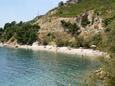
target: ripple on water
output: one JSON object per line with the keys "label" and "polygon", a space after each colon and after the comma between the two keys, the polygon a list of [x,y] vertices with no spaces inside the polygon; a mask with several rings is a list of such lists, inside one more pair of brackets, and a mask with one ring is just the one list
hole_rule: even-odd
{"label": "ripple on water", "polygon": [[77,56],[73,56],[69,55],[59,54],[44,52],[38,51],[40,52],[35,51],[19,49],[4,48],[0,48],[0,86],[67,86],[70,82],[72,86],[76,86],[82,79],[82,78],[85,74],[85,72],[91,69],[95,68],[99,65],[94,65],[94,62],[91,61],[86,59],[82,59]]}

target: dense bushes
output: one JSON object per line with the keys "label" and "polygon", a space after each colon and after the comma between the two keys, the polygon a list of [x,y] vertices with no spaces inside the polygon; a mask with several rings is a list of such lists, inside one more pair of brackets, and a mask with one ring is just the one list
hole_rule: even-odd
{"label": "dense bushes", "polygon": [[37,33],[39,29],[39,27],[34,25],[27,24],[23,24],[22,26],[18,28],[16,32],[16,37],[15,35],[16,38],[18,43],[25,44],[31,44],[37,40]]}
{"label": "dense bushes", "polygon": [[104,63],[103,67],[106,72],[108,72],[109,76],[105,81],[105,84],[107,84],[107,86],[115,86],[115,66],[114,68],[115,64],[115,57],[112,57],[114,58],[109,61],[105,63],[107,64]]}
{"label": "dense bushes", "polygon": [[71,35],[70,35],[65,32],[58,32],[56,33],[55,34],[55,41],[57,46],[69,46],[70,43],[69,42],[71,38]]}
{"label": "dense bushes", "polygon": [[39,40],[41,44],[46,45],[50,44],[49,45],[51,44],[59,46],[68,46],[70,44],[69,41],[71,39],[71,35],[70,35],[65,32],[43,32],[39,33],[38,37],[39,35]]}
{"label": "dense bushes", "polygon": [[103,35],[102,36],[102,41],[101,45],[99,45],[101,49],[101,50],[105,50],[107,52],[111,52],[109,53],[114,52],[115,52],[115,44],[114,46],[115,42],[115,20],[111,20],[111,23],[110,21],[109,25],[106,26],[107,30],[106,28],[105,31]]}
{"label": "dense bushes", "polygon": [[58,7],[64,6],[64,2],[62,1],[61,0],[58,4]]}
{"label": "dense bushes", "polygon": [[0,41],[2,41],[2,38],[3,28],[0,28]]}
{"label": "dense bushes", "polygon": [[55,43],[55,36],[53,32],[41,32],[38,34],[39,42],[43,45],[48,45],[49,43],[49,45],[53,43],[54,45]]}
{"label": "dense bushes", "polygon": [[105,25],[106,26],[110,24],[111,24],[111,23],[115,18],[115,16],[112,16],[114,17],[104,19],[103,22]]}
{"label": "dense bushes", "polygon": [[[68,17],[72,16],[71,17],[78,15],[79,15],[83,12],[88,10],[95,9],[101,13],[101,15],[104,15],[104,18],[106,14],[108,17],[108,12],[106,12],[107,10],[110,11],[110,9],[113,10],[115,9],[115,5],[114,7],[115,3],[114,0],[79,0],[81,1],[77,4],[72,4],[60,7],[59,9],[58,7],[58,10],[55,15],[58,16],[66,17],[70,16]],[[60,13],[61,12],[63,13]]]}
{"label": "dense bushes", "polygon": [[[105,51],[109,53],[111,58],[109,60],[107,57],[101,58],[100,62],[102,63],[102,66],[101,66],[104,72],[100,72],[106,74],[101,76],[105,76],[102,78],[97,77],[98,74],[94,74],[96,73],[94,72],[88,75],[90,76],[85,80],[85,84],[82,85],[85,86],[115,86],[115,66],[114,68],[115,64],[115,20],[111,18],[110,18],[109,22],[108,19],[106,23],[105,21],[106,28],[110,30],[105,31],[101,36],[101,44],[97,46],[101,48],[101,50]],[[100,37],[95,38],[98,39],[100,39]],[[108,22],[110,23],[107,23]]]}
{"label": "dense bushes", "polygon": [[18,43],[23,44],[31,44],[35,41],[37,40],[37,33],[40,28],[40,27],[36,25],[32,25],[29,23],[23,23],[22,21],[19,23],[17,23],[14,21],[10,23],[6,23],[3,30],[2,35],[2,39],[1,37],[2,41],[7,42],[11,37],[15,37],[15,39],[16,39]]}
{"label": "dense bushes", "polygon": [[87,76],[82,83],[82,85],[80,86],[115,86],[115,66],[114,68],[115,64],[115,55],[114,57],[115,54],[111,54],[112,59],[111,57],[111,59],[104,58],[106,57],[103,58],[101,57],[100,61],[102,64],[101,68],[95,71],[93,71],[89,74],[87,74]]}
{"label": "dense bushes", "polygon": [[73,34],[71,35],[79,34],[78,30],[81,29],[76,25],[78,24],[74,23],[72,24],[71,22],[67,22],[63,20],[62,19],[61,23],[64,28],[66,32]]}
{"label": "dense bushes", "polygon": [[89,23],[90,25],[90,22],[87,17],[89,15],[85,14],[82,18],[81,25],[84,27],[88,25]]}

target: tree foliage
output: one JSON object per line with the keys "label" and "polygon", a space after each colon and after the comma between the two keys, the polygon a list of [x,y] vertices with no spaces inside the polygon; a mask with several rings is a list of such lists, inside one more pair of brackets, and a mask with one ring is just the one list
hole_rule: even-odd
{"label": "tree foliage", "polygon": [[62,2],[61,0],[58,4],[59,7],[63,6],[64,4],[63,0]]}
{"label": "tree foliage", "polygon": [[64,28],[66,32],[71,33],[73,35],[79,34],[78,30],[81,29],[76,25],[78,24],[74,23],[73,24],[69,22],[67,22],[63,20],[62,19],[61,23]]}
{"label": "tree foliage", "polygon": [[3,41],[8,41],[11,37],[15,37],[15,39],[16,39],[18,43],[23,44],[31,44],[37,40],[37,32],[39,31],[40,27],[37,25],[33,25],[29,23],[25,23],[21,21],[22,22],[17,23],[14,21],[10,23],[6,23],[4,26],[4,30],[3,28],[2,35]]}

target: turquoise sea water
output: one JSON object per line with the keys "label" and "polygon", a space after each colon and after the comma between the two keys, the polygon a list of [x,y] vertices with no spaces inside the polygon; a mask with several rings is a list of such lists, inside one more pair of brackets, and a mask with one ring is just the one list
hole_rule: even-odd
{"label": "turquoise sea water", "polygon": [[86,72],[95,68],[98,66],[96,62],[95,61],[91,61],[87,59],[82,58],[78,56],[73,56],[69,55],[59,54],[47,52],[36,51],[19,49],[4,48],[0,48],[0,86],[68,86],[68,84],[71,84],[71,86],[78,86],[81,81],[82,81],[84,76]]}

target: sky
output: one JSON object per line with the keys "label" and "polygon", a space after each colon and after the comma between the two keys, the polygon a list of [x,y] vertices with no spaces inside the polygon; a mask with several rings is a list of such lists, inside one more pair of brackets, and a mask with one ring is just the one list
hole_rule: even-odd
{"label": "sky", "polygon": [[27,21],[32,19],[39,15],[43,15],[44,14],[49,10],[57,6],[60,1],[64,1],[64,2],[67,0],[0,0],[0,27],[3,27],[5,23],[13,21],[18,21],[16,22],[23,21]]}

